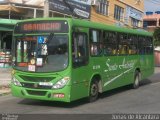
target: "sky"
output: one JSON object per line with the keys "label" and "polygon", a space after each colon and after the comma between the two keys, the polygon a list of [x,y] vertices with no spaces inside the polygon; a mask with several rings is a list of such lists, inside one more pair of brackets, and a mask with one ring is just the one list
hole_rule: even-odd
{"label": "sky", "polygon": [[151,12],[160,11],[160,0],[144,0],[145,4],[145,12],[148,11],[153,11]]}

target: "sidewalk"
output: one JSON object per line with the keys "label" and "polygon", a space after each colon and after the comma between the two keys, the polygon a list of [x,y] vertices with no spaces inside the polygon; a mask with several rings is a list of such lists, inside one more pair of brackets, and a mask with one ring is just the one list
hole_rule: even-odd
{"label": "sidewalk", "polygon": [[158,73],[160,73],[160,67],[155,67],[155,74]]}
{"label": "sidewalk", "polygon": [[11,68],[0,68],[0,96],[7,94],[11,93],[10,92],[10,87],[9,87],[11,80]]}

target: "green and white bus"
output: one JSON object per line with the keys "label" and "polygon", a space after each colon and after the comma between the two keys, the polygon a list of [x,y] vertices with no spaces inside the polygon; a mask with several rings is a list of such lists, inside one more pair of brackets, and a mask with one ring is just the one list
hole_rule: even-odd
{"label": "green and white bus", "polygon": [[32,99],[69,102],[86,97],[90,102],[94,101],[98,98],[98,94],[112,89],[131,84],[134,88],[138,88],[140,80],[142,80],[148,77],[154,73],[153,41],[151,33],[140,30],[136,30],[113,26],[96,23],[88,21],[70,18],[41,18],[37,19],[32,19],[19,22],[15,27],[13,38],[14,36],[13,47],[13,67],[11,88],[13,96]]}

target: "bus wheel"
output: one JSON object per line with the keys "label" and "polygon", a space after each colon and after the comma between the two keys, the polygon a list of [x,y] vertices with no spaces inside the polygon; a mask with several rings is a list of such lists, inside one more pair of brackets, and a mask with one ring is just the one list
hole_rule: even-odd
{"label": "bus wheel", "polygon": [[90,92],[88,100],[89,102],[93,102],[97,100],[98,98],[99,89],[98,85],[98,81],[97,80],[93,80],[91,83],[90,88]]}
{"label": "bus wheel", "polygon": [[134,79],[133,88],[135,89],[139,88],[140,82],[139,84],[140,80],[140,73],[137,71],[136,70]]}

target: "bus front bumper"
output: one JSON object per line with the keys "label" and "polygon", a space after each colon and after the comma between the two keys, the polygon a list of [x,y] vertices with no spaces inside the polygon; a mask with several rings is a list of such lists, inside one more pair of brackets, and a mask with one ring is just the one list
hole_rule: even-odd
{"label": "bus front bumper", "polygon": [[37,89],[25,88],[17,86],[16,86],[13,84],[11,84],[11,91],[13,96],[18,97],[32,99],[42,100],[55,101],[70,102],[71,102],[70,97],[70,86],[65,86],[64,88],[56,90],[52,89],[48,90],[50,89],[45,90],[47,89]]}

